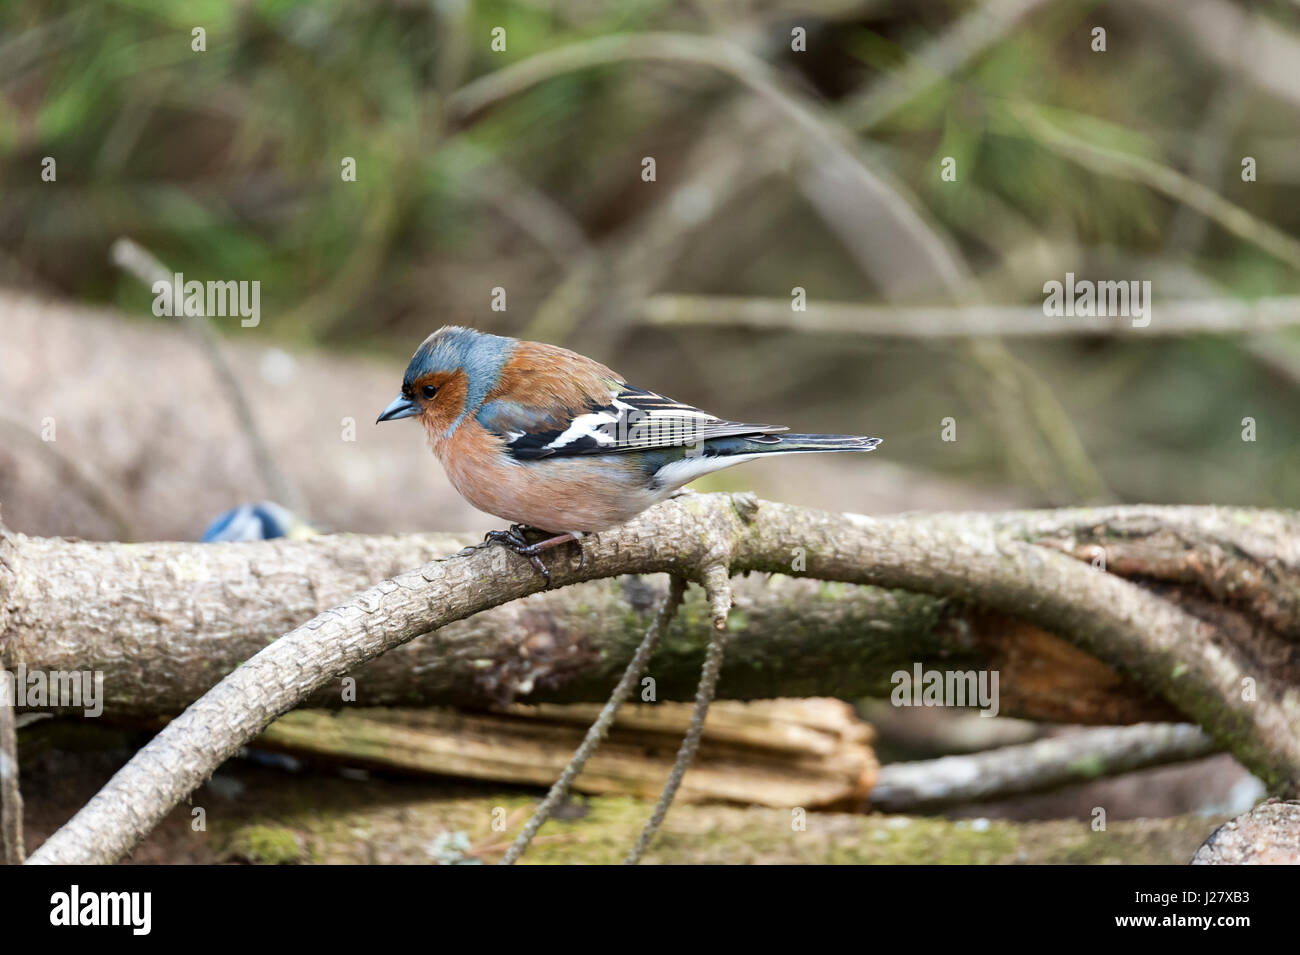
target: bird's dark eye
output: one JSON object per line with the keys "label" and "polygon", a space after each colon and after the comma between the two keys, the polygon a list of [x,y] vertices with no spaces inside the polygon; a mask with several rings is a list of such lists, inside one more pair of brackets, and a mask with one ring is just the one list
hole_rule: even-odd
{"label": "bird's dark eye", "polygon": [[434,398],[438,390],[436,386],[428,385],[424,385],[421,390],[422,394],[425,399],[430,399]]}

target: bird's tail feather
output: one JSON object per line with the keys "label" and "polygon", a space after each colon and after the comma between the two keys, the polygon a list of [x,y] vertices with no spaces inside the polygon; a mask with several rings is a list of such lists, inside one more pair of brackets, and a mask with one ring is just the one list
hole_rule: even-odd
{"label": "bird's tail feather", "polygon": [[706,474],[769,455],[793,454],[807,452],[858,452],[874,450],[881,442],[880,438],[846,435],[795,434],[784,433],[721,437],[704,441],[703,454],[686,452],[680,456],[658,466],[655,472],[655,486],[665,490],[680,487]]}
{"label": "bird's tail feather", "polygon": [[705,453],[720,456],[759,454],[779,454],[799,452],[872,451],[882,443],[880,438],[850,435],[808,434],[796,434],[784,433],[723,439],[707,442]]}

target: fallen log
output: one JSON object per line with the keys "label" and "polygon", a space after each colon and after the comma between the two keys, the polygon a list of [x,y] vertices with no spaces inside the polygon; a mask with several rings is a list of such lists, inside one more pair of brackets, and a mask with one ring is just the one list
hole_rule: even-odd
{"label": "fallen log", "polygon": [[[580,706],[515,706],[498,713],[470,713],[442,708],[429,710],[295,711],[278,719],[251,745],[366,767],[548,787],[566,765],[596,714],[596,707]],[[775,807],[846,808],[863,805],[879,768],[870,745],[871,731],[844,702],[825,699],[717,703],[710,709],[700,750],[684,778],[678,798],[690,802],[718,801]],[[660,791],[692,714],[690,704],[667,703],[628,705],[621,710],[610,733],[574,783],[574,790],[592,794],[619,794],[651,799]]]}
{"label": "fallen log", "polygon": [[[457,552],[471,540],[450,535],[383,537],[328,535],[309,540],[210,545],[179,543],[119,544],[32,537],[0,531],[0,638],[29,669],[103,672],[106,716],[174,715],[279,635],[371,584]],[[735,581],[734,639],[718,692],[727,699],[830,695],[848,699],[890,695],[893,673],[914,667],[995,670],[1001,674],[1001,715],[1100,725],[1177,720],[1177,710],[1125,675],[1032,622],[961,598],[774,574]],[[665,586],[662,577],[592,580],[493,609],[414,640],[355,671],[356,702],[370,706],[458,705],[479,708],[519,701],[568,703],[601,700],[633,651]],[[1091,561],[1099,550],[1109,554],[1111,571],[1142,581],[1172,579],[1178,586],[1254,613],[1284,629],[1296,613],[1287,598],[1299,560],[1275,541],[1282,512],[1165,508],[1125,508],[993,515],[972,514],[883,519],[882,526],[954,527],[991,542],[1001,520],[1008,531]],[[652,665],[661,700],[690,699],[702,659],[709,615],[699,592],[693,592]],[[1247,630],[1235,635],[1262,659],[1269,658],[1269,636]],[[1210,518],[1244,531],[1229,540],[1208,526],[1196,536],[1187,523]],[[336,684],[311,696],[310,706],[338,707],[344,699]],[[498,550],[493,572],[505,572],[509,556]]]}
{"label": "fallen log", "polygon": [[[1300,702],[1291,648],[1294,609],[1277,598],[1300,573],[1295,515],[1279,512],[1186,507],[1088,509],[996,515],[939,515],[876,519],[830,514],[759,501],[748,495],[687,495],[652,508],[632,521],[587,543],[585,561],[552,561],[551,578],[559,588],[591,579],[661,571],[706,584],[713,627],[726,629],[733,595],[729,577],[749,572],[796,573],[826,581],[897,588],[979,605],[1047,630],[1118,669],[1183,712],[1264,781],[1286,792],[1300,784]],[[111,861],[122,856],[217,766],[282,714],[366,663],[422,634],[540,591],[543,586],[526,565],[503,566],[500,547],[476,547],[382,582],[286,633],[227,676],[141,750],[79,814],[28,860],[35,863]],[[1172,546],[1193,551],[1203,542],[1206,559],[1181,567],[1188,579],[1178,587],[1147,588],[1069,556],[1074,541],[1134,516],[1177,531]],[[1253,562],[1268,574],[1240,576],[1226,604],[1205,605],[1215,572],[1234,570]],[[12,619],[10,589],[25,576],[3,559],[9,579],[0,580],[7,615]],[[3,538],[0,558],[8,558],[22,542]],[[1117,535],[1103,546],[1123,551],[1125,537]],[[0,632],[12,633],[10,621],[0,621]]]}

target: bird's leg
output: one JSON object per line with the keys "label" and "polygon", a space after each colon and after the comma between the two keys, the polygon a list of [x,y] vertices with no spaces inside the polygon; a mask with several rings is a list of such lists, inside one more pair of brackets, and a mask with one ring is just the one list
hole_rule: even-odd
{"label": "bird's leg", "polygon": [[579,553],[579,559],[578,570],[582,570],[585,566],[586,555],[584,542],[588,532],[576,531],[566,532],[570,538],[576,543]]}
{"label": "bird's leg", "polygon": [[585,554],[582,550],[580,538],[572,533],[565,533],[549,537],[530,544],[525,535],[526,530],[537,530],[520,524],[514,524],[506,531],[492,531],[485,535],[485,541],[501,543],[518,554],[527,558],[532,565],[545,579],[548,589],[551,584],[550,572],[538,556],[540,552],[571,541],[578,542],[580,551],[580,570],[585,562]]}

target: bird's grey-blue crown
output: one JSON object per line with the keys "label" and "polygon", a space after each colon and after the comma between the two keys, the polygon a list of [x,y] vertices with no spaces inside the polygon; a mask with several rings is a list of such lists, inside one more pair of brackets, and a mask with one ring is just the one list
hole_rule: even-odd
{"label": "bird's grey-blue crown", "polygon": [[417,350],[409,363],[404,376],[403,391],[409,391],[417,380],[430,373],[464,370],[468,379],[465,412],[471,412],[479,407],[498,382],[503,367],[517,345],[517,340],[456,326],[448,326],[432,334]]}

